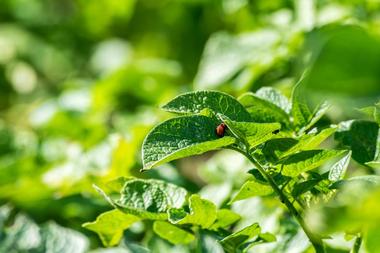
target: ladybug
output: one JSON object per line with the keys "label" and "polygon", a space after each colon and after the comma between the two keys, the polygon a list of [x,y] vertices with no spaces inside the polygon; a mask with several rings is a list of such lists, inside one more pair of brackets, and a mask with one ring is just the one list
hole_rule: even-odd
{"label": "ladybug", "polygon": [[227,130],[227,125],[224,123],[222,123],[216,127],[216,132],[217,136],[222,137],[224,136],[225,132],[226,128]]}

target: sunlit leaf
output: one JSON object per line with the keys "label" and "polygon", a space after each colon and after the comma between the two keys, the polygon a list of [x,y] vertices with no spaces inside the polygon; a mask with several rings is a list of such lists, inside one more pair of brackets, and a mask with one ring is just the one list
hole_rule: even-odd
{"label": "sunlit leaf", "polygon": [[261,144],[270,139],[276,134],[273,133],[282,127],[279,123],[265,123],[243,122],[239,122],[233,121],[225,117],[221,116],[221,119],[225,122],[229,129],[234,135],[248,143],[250,148],[256,147],[257,145]]}
{"label": "sunlit leaf", "polygon": [[220,228],[227,228],[227,227],[232,225],[241,219],[241,216],[232,211],[228,209],[222,209],[217,211],[217,216],[216,220],[212,226],[209,228],[212,230],[216,230]]}
{"label": "sunlit leaf", "polygon": [[295,177],[302,173],[316,168],[332,158],[333,158],[342,154],[345,150],[311,150],[307,151],[303,151],[299,153],[289,156],[286,160],[282,161],[277,164],[277,168],[280,170],[283,175],[291,177]]}
{"label": "sunlit leaf", "polygon": [[257,96],[253,93],[245,93],[239,98],[239,102],[245,107],[250,114],[253,121],[257,122],[266,123],[277,122],[281,122],[285,124],[289,124],[289,117],[287,113],[282,109],[275,104],[265,99],[261,98]]}
{"label": "sunlit leaf", "polygon": [[205,199],[201,199],[199,195],[195,194],[189,198],[189,205],[190,213],[188,213],[182,209],[169,209],[168,214],[169,212],[169,221],[174,224],[191,224],[198,225],[203,228],[209,228],[213,224],[217,217],[217,213],[216,206],[211,202]]}
{"label": "sunlit leaf", "polygon": [[221,243],[223,247],[227,253],[235,253],[239,248],[241,246],[246,242],[251,239],[259,235],[261,231],[261,230],[260,226],[256,223],[253,224],[245,228],[226,237],[222,240],[221,239]]}
{"label": "sunlit leaf", "polygon": [[205,116],[198,115],[194,116],[186,116],[168,120],[157,126],[149,133],[144,142],[143,147],[143,152],[142,156],[145,170],[151,169],[153,167],[177,159],[189,156],[201,154],[213,150],[233,144],[235,142],[235,138],[228,136],[221,138],[217,135],[215,130],[219,123],[212,119]]}
{"label": "sunlit leaf", "polygon": [[307,125],[312,114],[308,105],[305,100],[305,98],[301,95],[304,94],[301,89],[302,89],[302,82],[300,82],[294,87],[292,95],[292,107],[291,111],[293,118],[293,122],[295,126],[300,127],[298,128],[303,127]]}
{"label": "sunlit leaf", "polygon": [[249,114],[243,106],[233,97],[225,93],[214,91],[197,91],[180,95],[172,100],[162,107],[166,111],[178,113],[183,114],[196,114],[200,112],[205,109],[209,109],[215,113],[219,113],[237,121],[250,121],[251,119]]}
{"label": "sunlit leaf", "polygon": [[154,222],[153,227],[154,232],[162,238],[174,244],[187,244],[195,240],[195,236],[191,233],[174,225],[167,222],[161,221],[158,221]]}
{"label": "sunlit leaf", "polygon": [[126,182],[120,192],[120,198],[116,201],[102,191],[101,189],[97,188],[98,191],[105,197],[108,202],[116,208],[127,214],[131,214],[144,219],[167,219],[167,211],[171,208],[178,208],[182,207],[186,200],[187,192],[184,188],[159,180],[150,179],[146,180],[140,179],[133,179]]}
{"label": "sunlit leaf", "polygon": [[334,164],[330,170],[329,174],[328,179],[333,182],[337,181],[343,178],[344,176],[350,161],[351,157],[351,151],[349,151],[346,155]]}
{"label": "sunlit leaf", "polygon": [[336,128],[327,128],[316,134],[312,133],[301,136],[298,140],[290,138],[279,138],[268,141],[265,146],[263,150],[265,155],[272,160],[279,160],[285,157],[301,151],[312,150],[316,148],[336,131]]}
{"label": "sunlit leaf", "polygon": [[103,245],[107,247],[117,245],[122,237],[124,230],[128,229],[131,225],[140,220],[141,219],[137,217],[129,214],[122,213],[120,210],[115,209],[110,211],[103,213],[97,217],[96,221],[83,224],[83,228],[84,227],[97,233],[102,241]]}
{"label": "sunlit leaf", "polygon": [[291,109],[291,104],[288,98],[286,97],[276,89],[272,87],[263,87],[256,91],[255,95],[274,104],[280,108],[287,113],[290,113]]}
{"label": "sunlit leaf", "polygon": [[236,195],[235,195],[231,201],[231,203],[253,197],[258,196],[265,196],[269,195],[273,193],[273,191],[272,187],[267,184],[261,182],[256,180],[248,180],[240,189]]}

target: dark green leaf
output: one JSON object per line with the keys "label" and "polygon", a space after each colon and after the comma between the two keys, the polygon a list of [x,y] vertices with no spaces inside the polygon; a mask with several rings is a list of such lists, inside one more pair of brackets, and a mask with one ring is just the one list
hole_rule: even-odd
{"label": "dark green leaf", "polygon": [[364,164],[362,163],[370,162],[376,160],[379,156],[380,149],[378,151],[379,141],[379,127],[377,123],[369,121],[359,120],[350,121],[342,122],[339,126],[339,128],[335,135],[335,139],[339,141],[344,145],[349,147],[352,151],[352,158],[358,162]]}
{"label": "dark green leaf", "polygon": [[293,189],[292,192],[293,197],[295,197],[295,198],[310,190],[315,186],[322,180],[324,180],[321,178],[314,178],[309,180],[296,184]]}

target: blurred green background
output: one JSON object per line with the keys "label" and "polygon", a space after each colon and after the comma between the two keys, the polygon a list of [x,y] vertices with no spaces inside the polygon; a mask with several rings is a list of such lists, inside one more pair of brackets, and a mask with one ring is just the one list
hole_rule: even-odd
{"label": "blurred green background", "polygon": [[[221,203],[235,187],[245,180],[244,172],[249,168],[241,157],[227,153],[218,153],[209,161],[210,155],[182,160],[141,175],[140,146],[145,135],[152,125],[170,116],[159,110],[159,106],[181,92],[204,89],[222,90],[236,96],[246,91],[255,91],[263,86],[274,86],[289,95],[294,84],[305,73],[304,86],[309,102],[315,105],[328,98],[334,105],[325,121],[334,122],[362,116],[355,108],[373,105],[380,97],[380,0],[113,0],[0,0],[0,191],[1,215],[22,213],[14,219],[26,227],[28,237],[39,226],[56,226],[80,238],[84,250],[102,247],[95,234],[81,228],[81,224],[94,219],[100,212],[111,209],[92,188],[93,183],[101,184],[108,180],[123,176],[159,178],[181,185],[193,192],[201,191],[204,196],[208,194]],[[155,244],[156,252],[170,252],[164,241],[147,240],[142,223],[126,233],[125,241]],[[0,249],[9,252],[28,252],[31,244],[21,244],[22,239],[7,237]],[[256,214],[242,221],[248,224],[260,215]],[[10,230],[17,234],[14,225]],[[172,252],[182,252],[177,248]]]}

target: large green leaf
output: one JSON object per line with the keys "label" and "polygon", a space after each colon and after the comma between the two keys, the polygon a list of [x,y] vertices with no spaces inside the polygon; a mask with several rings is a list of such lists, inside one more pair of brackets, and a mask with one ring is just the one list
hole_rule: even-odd
{"label": "large green leaf", "polygon": [[150,169],[155,166],[177,159],[194,155],[201,154],[208,151],[213,150],[233,144],[235,142],[235,138],[228,136],[221,138],[217,135],[215,130],[219,123],[215,120],[205,116],[199,115],[195,115],[193,116],[187,116],[171,119],[155,127],[147,136],[143,144],[142,159],[143,157],[144,170]]}
{"label": "large green leaf", "polygon": [[303,151],[296,154],[290,156],[286,159],[280,162],[276,165],[278,169],[280,169],[282,174],[291,177],[295,177],[302,173],[316,168],[321,165],[328,160],[334,157],[341,155],[341,154],[346,151],[342,150],[311,150],[307,151]]}
{"label": "large green leaf", "polygon": [[250,115],[244,107],[233,97],[225,93],[220,92],[216,91],[197,91],[180,95],[175,98],[162,107],[166,111],[178,113],[183,114],[195,114],[199,113],[205,109],[208,109],[216,113],[219,113],[227,116],[233,120],[242,121],[251,121]]}
{"label": "large green leaf", "polygon": [[298,140],[290,138],[279,138],[271,140],[267,142],[265,147],[264,147],[263,151],[267,158],[274,161],[279,160],[285,157],[293,154],[297,152],[315,149],[324,141],[336,131],[336,128],[327,128],[316,134],[312,133],[301,136]]}
{"label": "large green leaf", "polygon": [[154,222],[153,227],[154,232],[162,238],[174,244],[187,244],[195,240],[195,236],[191,233],[174,225],[167,222],[161,221],[158,221]]}
{"label": "large green leaf", "polygon": [[373,161],[379,159],[380,145],[379,125],[374,122],[362,120],[354,120],[340,123],[338,130],[335,135],[335,139],[339,141],[342,145],[350,147],[352,151],[352,158],[358,162],[363,164],[364,163]]}
{"label": "large green leaf", "polygon": [[169,221],[174,224],[191,224],[198,225],[203,228],[209,228],[213,224],[217,217],[217,210],[215,205],[211,202],[205,199],[201,199],[199,195],[195,194],[189,198],[189,205],[190,213],[187,213],[183,208],[177,209],[173,208],[168,210],[169,216]]}
{"label": "large green leaf", "polygon": [[250,114],[253,121],[258,122],[264,123],[279,122],[287,124],[289,123],[289,117],[287,113],[282,109],[275,104],[265,99],[259,97],[253,93],[246,93],[239,97],[239,102],[245,107]]}
{"label": "large green leaf", "polygon": [[217,230],[221,228],[226,228],[232,225],[241,219],[241,216],[232,211],[228,209],[222,209],[217,211],[217,217],[214,223],[210,228],[212,230]]}
{"label": "large green leaf", "polygon": [[120,198],[115,201],[105,194],[101,189],[97,188],[97,189],[106,199],[111,205],[125,213],[134,215],[143,219],[168,219],[167,211],[171,208],[179,208],[183,206],[186,200],[187,192],[184,188],[159,180],[149,179],[150,180],[137,179],[133,179],[126,182],[120,192]]}
{"label": "large green leaf", "polygon": [[117,245],[122,237],[124,230],[128,229],[131,225],[140,220],[139,217],[121,212],[120,210],[115,209],[110,211],[103,213],[97,217],[95,221],[83,224],[83,228],[84,227],[97,233],[99,236],[104,246],[108,247]]}
{"label": "large green leaf", "polygon": [[255,147],[260,144],[270,139],[275,135],[274,132],[280,129],[281,125],[278,123],[263,123],[243,122],[239,122],[233,121],[224,116],[220,116],[221,118],[226,124],[231,132],[237,137],[242,139],[248,143],[251,148]]}
{"label": "large green leaf", "polygon": [[234,253],[239,252],[243,249],[239,249],[239,246],[240,247],[249,240],[259,235],[261,231],[261,230],[260,226],[256,223],[253,224],[245,228],[226,237],[222,240],[221,239],[221,243],[223,247],[227,253]]}
{"label": "large green leaf", "polygon": [[258,90],[255,93],[256,96],[263,99],[268,101],[274,104],[280,108],[287,113],[290,113],[291,109],[291,104],[287,97],[286,97],[276,89],[272,87],[263,87]]}
{"label": "large green leaf", "polygon": [[231,203],[253,197],[258,196],[266,196],[273,193],[273,191],[272,187],[267,184],[253,179],[246,182],[244,184],[240,189],[238,192],[231,201]]}

